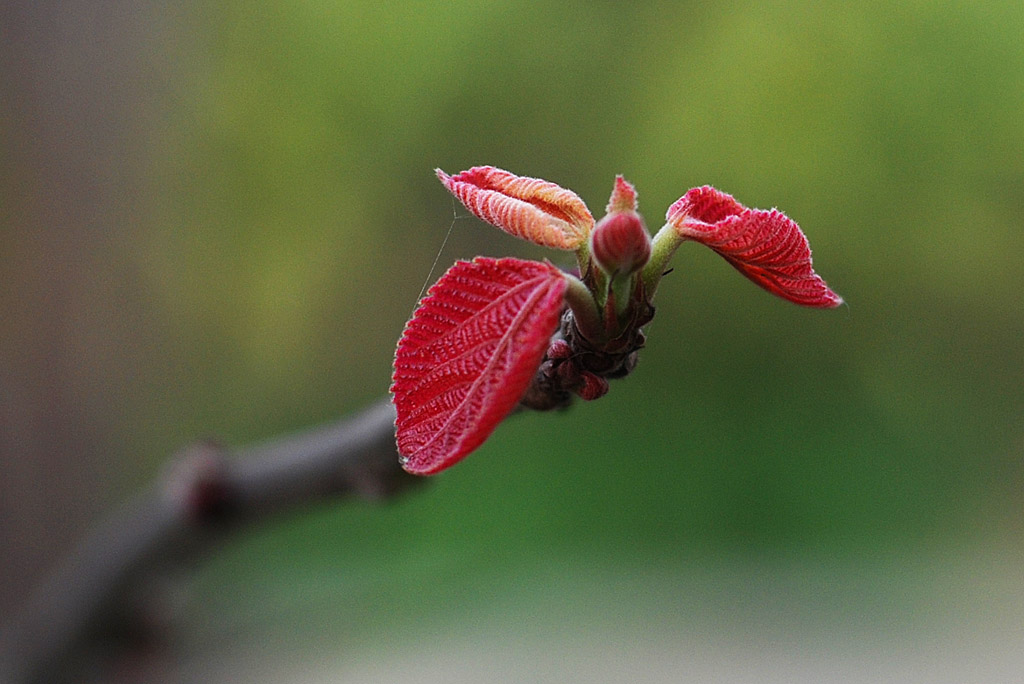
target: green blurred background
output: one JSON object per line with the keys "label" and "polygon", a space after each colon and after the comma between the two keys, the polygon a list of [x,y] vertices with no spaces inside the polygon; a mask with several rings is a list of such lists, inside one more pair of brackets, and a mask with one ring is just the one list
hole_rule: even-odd
{"label": "green blurred background", "polygon": [[180,632],[166,664],[169,679],[193,681],[337,681],[630,680],[822,681],[839,672],[865,679],[994,681],[1023,667],[1024,307],[1024,5],[1019,2],[387,3],[331,2],[127,3],[9,3],[0,15],[4,49],[0,369],[3,610],[98,517],[157,476],[171,452],[200,436],[242,445],[350,413],[386,394],[395,342],[439,253],[432,279],[455,260],[480,254],[568,260],[499,233],[455,206],[432,172],[488,163],[573,188],[600,216],[617,172],[636,184],[652,232],[670,204],[693,185],[714,184],[750,206],[781,208],[801,224],[811,240],[817,269],[850,305],[834,311],[806,311],[763,293],[709,251],[684,245],[661,289],[639,369],[601,400],[560,414],[517,415],[468,460],[394,503],[325,506],[240,537],[203,565],[178,607]]}

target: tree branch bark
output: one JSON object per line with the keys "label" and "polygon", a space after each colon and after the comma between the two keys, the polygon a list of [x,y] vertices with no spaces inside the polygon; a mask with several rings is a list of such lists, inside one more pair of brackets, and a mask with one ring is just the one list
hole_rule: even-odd
{"label": "tree branch bark", "polygon": [[98,525],[30,598],[21,617],[10,625],[0,647],[0,681],[21,684],[78,680],[83,669],[101,667],[111,654],[137,640],[146,624],[146,595],[160,579],[199,560],[230,532],[321,501],[357,496],[376,500],[390,497],[423,480],[402,471],[394,444],[394,408],[386,400],[340,422],[232,452],[212,442],[197,442],[178,454],[160,481]]}

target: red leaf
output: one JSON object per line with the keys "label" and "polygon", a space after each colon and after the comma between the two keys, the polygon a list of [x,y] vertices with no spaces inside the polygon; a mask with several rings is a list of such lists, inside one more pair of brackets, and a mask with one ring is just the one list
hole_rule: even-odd
{"label": "red leaf", "polygon": [[606,208],[606,213],[610,214],[616,212],[637,211],[637,196],[635,188],[632,184],[625,180],[622,175],[617,175],[614,188],[608,204]]}
{"label": "red leaf", "polygon": [[561,318],[566,281],[560,270],[549,264],[509,258],[498,259],[479,257],[470,262],[457,262],[433,285],[407,325],[397,348],[391,393],[397,410],[396,437],[404,469],[415,474],[432,474],[449,467],[480,446],[520,400],[534,376]]}
{"label": "red leaf", "polygon": [[811,252],[807,239],[797,224],[781,212],[746,208],[729,195],[708,186],[692,189],[670,207],[665,218],[680,237],[696,241],[713,249],[744,275],[763,288],[780,297],[803,306],[826,308],[837,307],[844,302],[813,270]]}
{"label": "red leaf", "polygon": [[511,234],[543,246],[573,251],[585,242],[594,225],[594,219],[583,201],[573,192],[550,182],[534,178],[517,176],[507,171],[488,166],[479,166],[449,177],[440,169],[435,170],[438,177],[448,190],[454,195],[477,217]]}

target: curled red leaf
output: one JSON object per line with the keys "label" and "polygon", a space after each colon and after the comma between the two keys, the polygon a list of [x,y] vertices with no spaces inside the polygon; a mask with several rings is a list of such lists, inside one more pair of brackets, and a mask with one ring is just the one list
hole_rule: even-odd
{"label": "curled red leaf", "polygon": [[826,308],[837,307],[844,302],[813,269],[810,247],[805,236],[796,223],[781,212],[746,208],[729,195],[708,186],[692,189],[669,208],[666,218],[681,238],[697,241],[716,251],[741,273],[766,290],[782,298],[803,306]]}
{"label": "curled red leaf", "polygon": [[539,179],[517,176],[509,172],[489,166],[479,166],[449,177],[441,169],[435,169],[438,177],[448,190],[454,195],[477,217],[511,234],[539,245],[573,251],[586,241],[594,225],[594,219],[583,201],[576,194],[553,183]]}
{"label": "curled red leaf", "polygon": [[497,259],[479,257],[470,262],[456,262],[429,291],[406,326],[397,349],[391,390],[397,413],[396,438],[404,469],[415,474],[432,474],[449,467],[480,446],[520,400],[537,371],[560,320],[567,281],[559,270],[550,264],[509,258]]}

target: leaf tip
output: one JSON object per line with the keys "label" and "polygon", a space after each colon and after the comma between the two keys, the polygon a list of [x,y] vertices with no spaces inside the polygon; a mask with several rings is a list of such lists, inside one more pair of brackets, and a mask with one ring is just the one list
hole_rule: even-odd
{"label": "leaf tip", "polygon": [[621,175],[616,175],[615,184],[608,204],[605,211],[610,214],[616,212],[633,211],[637,211],[637,194],[634,186],[630,183]]}

